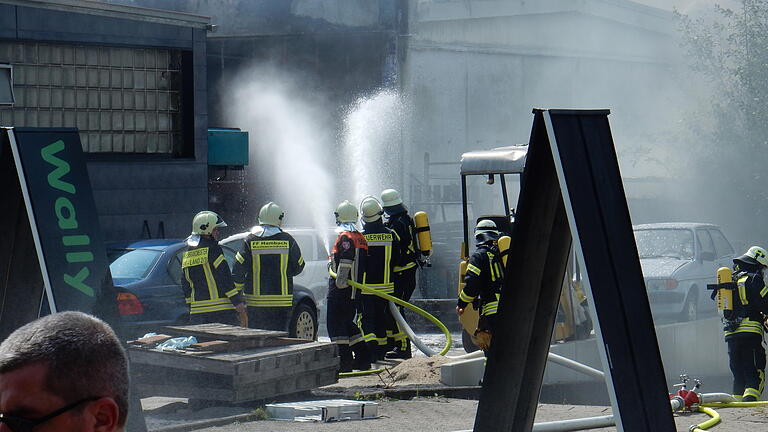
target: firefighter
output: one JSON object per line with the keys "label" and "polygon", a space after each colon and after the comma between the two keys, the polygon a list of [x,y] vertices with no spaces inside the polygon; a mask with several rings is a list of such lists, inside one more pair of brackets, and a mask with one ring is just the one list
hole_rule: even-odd
{"label": "firefighter", "polygon": [[358,210],[347,200],[338,205],[335,213],[338,236],[332,247],[329,266],[337,274],[336,278],[330,277],[327,298],[327,329],[330,340],[338,344],[341,372],[349,372],[353,370],[368,370],[371,366],[371,357],[365,344],[359,318],[362,311],[360,291],[349,284],[350,280],[360,283],[364,280],[366,258],[368,247],[364,237],[357,229]]}
{"label": "firefighter", "polygon": [[[396,232],[385,227],[382,219],[383,209],[377,199],[369,197],[362,201],[361,206],[363,225],[363,232],[368,248],[364,280],[365,285],[380,292],[392,295],[394,291],[394,270],[400,263],[400,257],[399,238]],[[363,292],[362,299],[363,305],[362,326],[364,333],[364,339],[369,348],[372,359],[377,360],[383,359],[390,350],[397,344],[401,344],[406,337],[405,333],[398,326],[389,309],[389,301],[368,292]]]}
{"label": "firefighter", "polygon": [[459,296],[456,310],[459,315],[463,314],[465,308],[469,303],[473,303],[480,313],[477,329],[475,330],[474,335],[478,343],[478,347],[487,352],[490,346],[492,335],[495,325],[497,311],[504,276],[499,253],[496,243],[500,235],[495,223],[491,220],[484,219],[479,221],[475,229],[476,250],[469,259],[465,280],[465,286]]}
{"label": "firefighter", "polygon": [[[388,217],[386,227],[395,232],[399,238],[400,262],[394,269],[394,290],[395,296],[405,301],[409,301],[416,287],[416,272],[419,265],[419,258],[414,221],[408,213],[397,190],[393,189],[387,189],[381,192],[381,200],[384,211]],[[398,340],[393,351],[387,353],[386,358],[410,359],[412,355],[410,341],[407,337],[398,336]],[[404,308],[400,307],[400,312],[404,316]]]}
{"label": "firefighter", "polygon": [[187,246],[182,258],[182,287],[186,301],[190,307],[190,324],[210,323],[239,324],[237,314],[245,314],[246,307],[239,289],[233,283],[229,267],[221,248],[218,243],[219,228],[228,226],[217,214],[211,211],[201,211],[193,219],[193,226],[192,235],[186,240]]}
{"label": "firefighter", "polygon": [[763,323],[765,319],[764,314],[768,313],[768,288],[765,284],[763,274],[768,264],[768,253],[762,247],[752,246],[745,254],[734,259],[733,281],[736,281],[737,288],[733,296],[733,310],[728,312],[723,318],[724,325],[725,341],[728,347],[729,365],[734,379],[733,388],[733,395],[742,395],[742,401],[755,401],[760,399],[765,381],[766,354],[762,344],[764,334]]}
{"label": "firefighter", "polygon": [[248,320],[251,328],[277,330],[285,330],[293,302],[293,277],[301,273],[305,264],[299,245],[291,235],[281,229],[282,223],[285,215],[281,207],[270,201],[260,209],[258,217],[259,225],[254,226],[248,236],[244,239],[240,249],[235,256],[236,261],[233,270],[233,278],[236,286],[242,288],[249,312]]}

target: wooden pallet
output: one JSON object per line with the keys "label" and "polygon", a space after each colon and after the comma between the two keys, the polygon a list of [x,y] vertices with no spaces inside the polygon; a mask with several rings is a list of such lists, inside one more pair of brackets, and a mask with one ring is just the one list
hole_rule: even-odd
{"label": "wooden pallet", "polygon": [[[285,333],[241,328],[217,324],[164,328],[163,333],[179,335],[194,335],[205,347],[206,339],[225,340],[232,347],[222,352],[193,350],[159,351],[147,348],[145,344],[129,346],[129,354],[133,368],[132,378],[142,396],[166,396],[235,402],[263,399],[286,394],[308,390],[337,382],[339,362],[336,344],[284,338]],[[215,344],[218,350],[223,344]],[[188,332],[189,327],[195,327]]]}

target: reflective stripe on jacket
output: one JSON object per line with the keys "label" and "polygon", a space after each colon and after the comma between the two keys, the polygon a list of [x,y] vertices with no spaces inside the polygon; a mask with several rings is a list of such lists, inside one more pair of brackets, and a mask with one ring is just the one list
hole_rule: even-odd
{"label": "reflective stripe on jacket", "polygon": [[488,316],[497,313],[499,300],[504,276],[503,269],[499,257],[498,250],[493,245],[481,244],[470,258],[465,278],[465,286],[458,296],[457,305],[462,308],[478,299],[480,314]]}
{"label": "reflective stripe on jacket", "polygon": [[253,307],[291,307],[293,300],[293,276],[300,274],[305,265],[299,245],[291,235],[283,231],[265,238],[252,233],[245,238],[239,252],[235,255],[236,260],[233,271],[233,276],[236,286],[243,288],[244,295],[247,305]]}
{"label": "reflective stripe on jacket", "polygon": [[190,306],[190,314],[196,314],[235,309],[233,304],[242,301],[239,295],[239,289],[233,284],[230,271],[220,246],[213,238],[201,237],[199,244],[193,247],[189,246],[182,256],[182,289],[185,295],[185,300]]}

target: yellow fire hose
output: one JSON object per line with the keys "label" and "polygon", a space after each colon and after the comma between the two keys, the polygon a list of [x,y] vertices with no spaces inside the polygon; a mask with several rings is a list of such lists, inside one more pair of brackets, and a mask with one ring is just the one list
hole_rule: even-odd
{"label": "yellow fire hose", "polygon": [[749,407],[768,406],[768,401],[752,401],[748,402],[715,402],[702,404],[701,406],[706,407],[715,408],[738,407]]}
{"label": "yellow fire hose", "polygon": [[[445,345],[438,355],[445,355],[449,350],[452,344],[452,340],[450,332],[444,324],[431,314],[415,305],[388,294],[379,292],[362,284],[349,280],[348,283],[353,287],[395,303],[419,314],[438,326],[445,336],[446,340]],[[384,372],[387,369],[382,368],[371,370],[352,372],[339,373],[339,377],[349,377],[360,376]],[[329,268],[329,275],[335,279],[338,275]]]}
{"label": "yellow fire hose", "polygon": [[702,432],[710,427],[714,426],[720,422],[720,416],[714,409],[701,406],[698,409],[699,412],[703,412],[711,417],[710,419],[697,425],[691,426],[690,432]]}

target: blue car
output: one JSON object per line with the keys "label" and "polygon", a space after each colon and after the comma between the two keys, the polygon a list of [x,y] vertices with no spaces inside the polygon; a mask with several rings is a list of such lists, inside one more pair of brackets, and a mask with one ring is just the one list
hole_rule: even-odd
{"label": "blue car", "polygon": [[[189,317],[188,309],[181,286],[181,260],[186,244],[182,239],[155,239],[121,243],[107,243],[107,253],[111,263],[110,268],[117,293],[117,302],[125,333],[129,337],[138,337],[150,331],[157,331],[164,325],[187,325]],[[312,292],[300,287],[295,287],[293,309],[287,322],[280,325],[293,337],[315,339],[317,335],[318,325],[316,300]],[[231,269],[236,251],[223,244],[222,249]]]}

